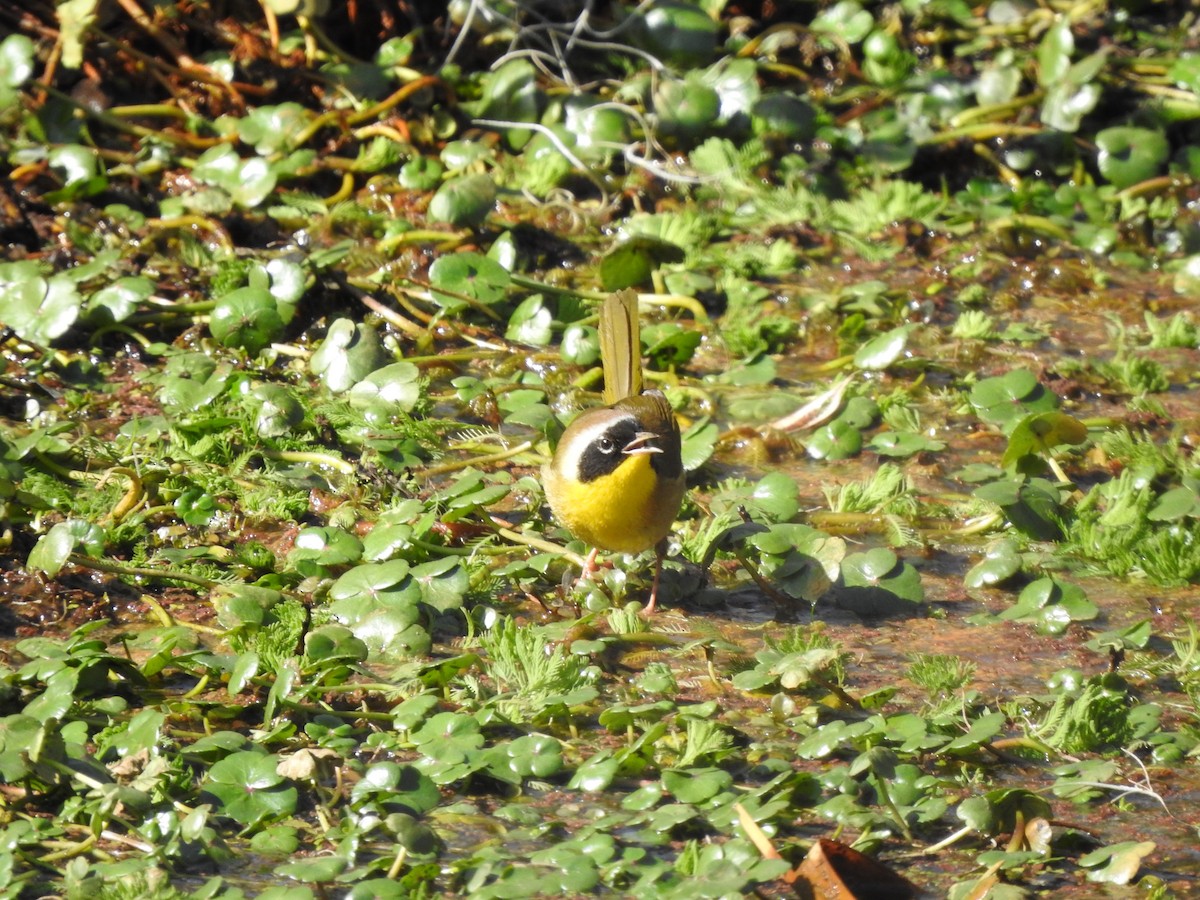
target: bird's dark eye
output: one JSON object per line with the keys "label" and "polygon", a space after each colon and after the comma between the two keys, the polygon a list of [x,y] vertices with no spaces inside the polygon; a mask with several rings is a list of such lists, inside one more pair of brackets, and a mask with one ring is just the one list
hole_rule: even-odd
{"label": "bird's dark eye", "polygon": [[596,442],[596,446],[602,453],[609,454],[613,453],[616,449],[616,444],[609,436],[601,436]]}

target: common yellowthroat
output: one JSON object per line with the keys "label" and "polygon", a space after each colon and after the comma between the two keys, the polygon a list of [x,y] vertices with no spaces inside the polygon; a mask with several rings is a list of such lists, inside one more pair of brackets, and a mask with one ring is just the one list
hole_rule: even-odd
{"label": "common yellowthroat", "polygon": [[654,612],[667,535],[678,513],[687,486],[682,462],[680,428],[670,405],[661,391],[643,391],[636,293],[628,289],[606,298],[600,309],[601,356],[607,406],[582,412],[564,432],[552,460],[543,468],[544,491],[554,516],[577,537],[592,546],[582,576],[592,575],[598,550],[633,553],[656,547],[656,562],[653,583],[645,614]]}

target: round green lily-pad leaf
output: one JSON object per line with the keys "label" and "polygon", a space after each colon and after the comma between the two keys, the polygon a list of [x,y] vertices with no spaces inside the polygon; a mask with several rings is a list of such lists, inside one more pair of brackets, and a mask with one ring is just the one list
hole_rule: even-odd
{"label": "round green lily-pad leaf", "polygon": [[612,756],[611,751],[601,751],[578,766],[568,785],[571,789],[595,793],[606,790],[613,782],[620,770],[620,762]]}
{"label": "round green lily-pad leaf", "polygon": [[911,432],[886,431],[873,436],[867,446],[880,456],[900,458],[908,457],[925,452],[936,452],[945,448],[945,443],[922,434]]}
{"label": "round green lily-pad leaf", "polygon": [[1010,102],[1017,94],[1022,78],[1021,70],[1016,65],[989,65],[981,71],[975,85],[976,100],[981,105],[992,105]]}
{"label": "round green lily-pad leaf", "polygon": [[342,574],[329,588],[329,599],[336,601],[358,598],[365,598],[375,605],[387,605],[399,603],[414,603],[421,598],[419,587],[409,578],[410,566],[406,560],[397,559],[384,562],[358,565]]}
{"label": "round green lily-pad leaf", "polygon": [[416,603],[375,608],[357,599],[332,603],[329,610],[335,619],[350,629],[356,638],[367,646],[370,661],[377,663],[394,662],[429,652],[433,641],[421,622],[423,617]]}
{"label": "round green lily-pad leaf", "polygon": [[402,166],[399,173],[399,179],[401,186],[413,191],[424,191],[433,189],[439,182],[444,171],[444,167],[440,161],[431,157],[414,157]]}
{"label": "round green lily-pad leaf", "polygon": [[1058,446],[1082,444],[1087,438],[1087,427],[1077,419],[1064,413],[1053,411],[1033,414],[1020,419],[1012,429],[1002,463],[1005,469],[1015,465],[1023,458],[1032,455],[1044,456]]}
{"label": "round green lily-pad leaf", "polygon": [[277,756],[255,750],[235,752],[215,763],[208,772],[204,784],[205,792],[218,801],[217,811],[247,826],[289,816],[295,810],[298,793],[294,787],[284,784],[285,779],[276,772],[279,761]]}
{"label": "round green lily-pad leaf", "polygon": [[815,459],[846,459],[857,455],[862,450],[863,440],[861,431],[844,421],[839,419],[823,427],[813,434],[807,443],[806,448],[808,455]]}
{"label": "round green lily-pad leaf", "polygon": [[274,825],[255,834],[250,841],[250,847],[255,853],[270,857],[285,858],[295,854],[300,844],[298,829],[284,825]]}
{"label": "round green lily-pad leaf", "polygon": [[82,519],[70,519],[54,524],[47,533],[40,538],[30,553],[26,563],[29,569],[44,573],[52,578],[59,573],[71,554],[80,548],[89,556],[98,557],[102,555],[105,542],[103,530],[99,526]]}
{"label": "round green lily-pad leaf", "polygon": [[626,146],[630,140],[630,120],[628,115],[620,109],[605,105],[599,105],[593,96],[574,95],[563,104],[563,125],[575,139],[574,149],[580,158],[588,162],[601,162]]}
{"label": "round green lily-pad leaf", "polygon": [[107,188],[109,180],[94,149],[75,144],[69,144],[52,148],[47,157],[48,165],[62,178],[64,185],[61,189],[52,192],[46,196],[52,202],[59,202],[93,195]]}
{"label": "round green lily-pad leaf", "polygon": [[23,339],[46,347],[56,338],[63,334],[75,323],[83,301],[73,281],[61,275],[47,279],[43,278],[39,266],[31,261],[20,261],[13,263],[0,264],[0,310],[3,322]]}
{"label": "round green lily-pad leaf", "polygon": [[1160,174],[1170,154],[1170,146],[1165,136],[1161,131],[1129,126],[1119,126],[1105,129],[1097,134],[1095,140],[1098,149],[1097,164],[1101,174],[1117,188],[1126,188]]}
{"label": "round green lily-pad leaf", "polygon": [[675,244],[649,235],[636,235],[616,244],[603,258],[600,265],[600,279],[605,290],[612,291],[649,284],[654,270],[664,263],[680,262],[685,258],[684,250]]}
{"label": "round green lily-pad leaf", "polygon": [[485,142],[477,140],[455,140],[447,142],[439,154],[441,162],[452,172],[458,172],[481,163],[488,159],[492,152]]}
{"label": "round green lily-pad leaf", "polygon": [[994,586],[1009,580],[1020,571],[1021,557],[1015,542],[1009,539],[1003,539],[988,546],[983,560],[971,568],[964,577],[964,585],[970,589]]}
{"label": "round green lily-pad leaf", "polygon": [[1183,486],[1163,492],[1145,515],[1151,521],[1175,521],[1186,518],[1200,517],[1200,498],[1192,487]]}
{"label": "round green lily-pad leaf", "polygon": [[255,425],[257,433],[264,437],[277,437],[291,432],[304,421],[304,409],[298,399],[289,389],[277,384],[264,384],[254,387],[250,394],[250,403],[257,403]]}
{"label": "round green lily-pad leaf", "polygon": [[983,485],[974,491],[974,496],[1000,506],[1014,528],[1036,540],[1055,540],[1062,536],[1061,527],[1057,520],[1061,515],[1061,502],[1056,489],[1052,484],[1040,479],[1027,483],[1017,480],[1007,480]]}
{"label": "round green lily-pad leaf", "polygon": [[847,401],[844,409],[835,420],[856,429],[862,430],[873,426],[879,415],[879,407],[871,398],[864,396],[853,396]]}
{"label": "round green lily-pad leaf", "polygon": [[902,356],[912,327],[906,325],[895,328],[868,341],[860,347],[854,356],[854,363],[859,369],[881,371],[885,369]]}
{"label": "round green lily-pad leaf", "polygon": [[150,279],[140,276],[128,276],[117,280],[93,294],[88,298],[84,308],[84,318],[88,325],[95,327],[112,322],[122,322],[135,312],[140,304],[154,293],[155,285]]}
{"label": "round green lily-pad leaf", "polygon": [[993,807],[986,797],[974,796],[963,801],[959,806],[956,812],[957,817],[969,827],[981,834],[988,835],[995,833],[997,826],[997,818]]}
{"label": "round green lily-pad leaf", "polygon": [[913,566],[903,562],[888,548],[876,548],[864,553],[850,554],[841,563],[841,583],[835,592],[834,601],[840,607],[868,615],[883,615],[910,611],[913,605],[923,602],[924,596],[919,574]]}
{"label": "round green lily-pad leaf", "polygon": [[651,359],[655,368],[669,368],[685,364],[691,359],[702,341],[702,333],[674,322],[664,322],[647,326],[642,329],[642,335],[646,356]]}
{"label": "round green lily-pad leaf", "polygon": [[422,602],[440,612],[462,608],[469,585],[469,574],[457,557],[449,556],[431,560],[413,567],[410,575],[420,588]]}
{"label": "round green lily-pad leaf", "polygon": [[286,102],[273,106],[263,106],[252,108],[237,122],[238,135],[242,142],[252,146],[261,157],[292,149],[294,139],[308,126],[313,114],[297,102]]}
{"label": "round green lily-pad leaf", "polygon": [[1014,605],[1000,614],[998,618],[1006,620],[1031,621],[1040,634],[1060,634],[1074,621],[1089,621],[1099,616],[1099,610],[1088,598],[1080,586],[1048,577],[1043,577],[1032,582],[1023,589]]}
{"label": "round green lily-pad leaf", "polygon": [[694,139],[715,128],[721,109],[720,96],[716,90],[693,76],[682,80],[666,78],[662,80],[653,98],[654,111],[660,134],[686,140]]}
{"label": "round green lily-pad leaf", "polygon": [[297,860],[279,865],[274,870],[277,875],[303,882],[324,883],[331,882],[349,868],[350,862],[342,856],[324,856]]}
{"label": "round green lily-pad leaf", "polygon": [[[513,58],[486,74],[482,79],[480,99],[469,105],[470,112],[478,118],[524,123],[537,121],[543,104],[543,96],[538,86],[537,71],[529,59]],[[528,129],[514,128],[505,133],[505,139],[514,150],[524,146],[533,132]]]}
{"label": "round green lily-pad leaf", "polygon": [[401,361],[375,370],[353,386],[347,394],[347,399],[352,406],[363,411],[368,421],[376,424],[412,410],[420,399],[421,377],[419,369],[413,364]]}
{"label": "round green lily-pad leaf", "polygon": [[558,740],[546,735],[525,735],[510,742],[498,744],[486,751],[488,773],[502,782],[518,785],[528,778],[545,779],[558,773],[563,768],[562,747]]}
{"label": "round green lily-pad leaf", "polygon": [[512,313],[505,334],[508,340],[535,346],[545,346],[549,344],[553,335],[552,329],[553,317],[551,312],[545,305],[544,298],[538,293],[525,299]]}
{"label": "round green lily-pad leaf", "polygon": [[368,649],[364,642],[355,637],[349,628],[336,624],[326,624],[316,628],[304,636],[304,653],[308,660],[313,663],[335,659],[347,659],[357,662],[365,661],[368,656]]}
{"label": "round green lily-pad leaf", "polygon": [[1095,883],[1109,883],[1117,885],[1128,885],[1134,880],[1142,866],[1144,860],[1156,851],[1158,845],[1153,841],[1126,841],[1097,849],[1080,857],[1079,865],[1089,869],[1087,876],[1089,881]]}
{"label": "round green lily-pad leaf", "polygon": [[[399,880],[380,877],[355,882],[343,896],[348,900],[405,900],[413,895],[412,887]],[[414,852],[411,848],[404,844],[410,854]]]}
{"label": "round green lily-pad leaf", "polygon": [[[0,44],[0,111],[6,109],[9,95],[5,92],[18,87],[33,74],[35,50],[33,43],[28,36],[21,34],[9,34]],[[15,96],[17,92],[13,91],[11,95]]]}
{"label": "round green lily-pad leaf", "polygon": [[674,796],[681,803],[702,803],[731,787],[733,783],[733,776],[721,768],[710,767],[706,768],[674,769],[663,770],[662,781],[664,788]]}
{"label": "round green lily-pad leaf", "polygon": [[828,35],[848,44],[856,44],[864,39],[874,27],[874,17],[856,0],[841,0],[821,12],[811,23],[812,31],[819,35]]}
{"label": "round green lily-pad leaf", "polygon": [[333,393],[341,393],[349,389],[381,365],[385,358],[376,330],[366,323],[356,323],[349,319],[339,318],[331,324],[323,340],[309,361],[309,368],[325,385]]}
{"label": "round green lily-pad leaf", "polygon": [[458,712],[442,712],[433,716],[410,736],[421,753],[428,758],[443,763],[461,762],[483,746],[484,739],[479,722],[475,717]]}
{"label": "round green lily-pad leaf", "polygon": [[174,505],[177,514],[187,525],[200,526],[209,522],[219,507],[216,498],[201,488],[194,487],[186,490],[175,500]]}
{"label": "round green lily-pad leaf", "polygon": [[752,129],[755,135],[792,141],[810,141],[816,133],[816,110],[799,96],[785,92],[773,92],[760,97],[754,104],[751,110]]}
{"label": "round green lily-pad leaf", "polygon": [[469,251],[440,257],[430,268],[429,275],[433,299],[450,313],[467,307],[467,297],[484,305],[496,304],[504,298],[511,279],[507,270],[496,261],[476,252]]}
{"label": "round green lily-pad leaf", "polygon": [[289,558],[293,562],[304,560],[310,560],[324,566],[339,565],[355,562],[362,557],[363,546],[361,541],[354,535],[338,527],[327,526],[305,528],[297,536]]}
{"label": "round green lily-pad leaf", "polygon": [[430,202],[429,219],[435,222],[444,222],[456,227],[476,227],[481,225],[493,208],[497,193],[496,185],[487,174],[473,174],[452,179],[441,186]]}
{"label": "round green lily-pad leaf", "polygon": [[[436,832],[429,826],[419,821],[413,816],[407,813],[391,813],[384,821],[384,825],[394,836],[397,844],[405,849],[410,855],[429,856],[437,852],[442,843]],[[407,893],[403,896],[412,896]]]}
{"label": "round green lily-pad leaf", "polygon": [[217,613],[218,620],[224,628],[231,629],[247,626],[258,626],[262,624],[268,611],[275,607],[282,598],[282,594],[272,589],[250,584],[231,584],[223,586],[213,594],[211,601]]}
{"label": "round green lily-pad leaf", "polygon": [[635,15],[635,26],[630,35],[640,47],[669,65],[682,69],[701,66],[712,60],[717,48],[718,24],[699,5],[681,0],[658,0],[644,6]]}
{"label": "round green lily-pad leaf", "polygon": [[217,301],[210,318],[210,331],[216,339],[226,346],[242,348],[252,355],[256,354],[282,334],[284,324],[275,300],[269,290],[249,286],[229,292]]}
{"label": "round green lily-pad leaf", "polygon": [[1023,417],[1036,413],[1052,411],[1058,407],[1058,398],[1039,383],[1033,373],[1024,369],[1017,369],[1000,376],[984,379],[974,386],[968,399],[983,420],[1003,426],[1016,425]]}
{"label": "round green lily-pad leaf", "polygon": [[564,361],[583,367],[594,365],[600,358],[600,345],[599,334],[596,328],[578,323],[573,323],[564,330],[560,346],[560,353]]}

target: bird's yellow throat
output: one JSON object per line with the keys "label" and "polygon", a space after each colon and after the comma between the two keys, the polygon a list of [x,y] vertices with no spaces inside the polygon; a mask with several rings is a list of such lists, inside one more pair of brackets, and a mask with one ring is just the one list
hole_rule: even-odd
{"label": "bird's yellow throat", "polygon": [[628,456],[613,472],[586,483],[552,474],[547,477],[547,490],[556,494],[555,510],[562,523],[577,537],[590,545],[617,552],[639,552],[653,545],[670,525],[678,510],[678,501],[664,504],[656,501],[656,490],[659,480],[651,465],[651,453]]}

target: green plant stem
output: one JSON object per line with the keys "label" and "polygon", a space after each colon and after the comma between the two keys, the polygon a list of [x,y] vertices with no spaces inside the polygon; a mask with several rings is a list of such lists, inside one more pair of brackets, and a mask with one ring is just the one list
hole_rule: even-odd
{"label": "green plant stem", "polygon": [[1029,736],[1003,738],[990,742],[988,747],[999,754],[1006,750],[1014,748],[1032,750],[1049,758],[1059,755],[1059,751],[1041,741]]}
{"label": "green plant stem", "polygon": [[46,92],[67,105],[78,113],[122,133],[141,139],[147,139],[172,143],[178,146],[188,146],[190,142],[176,134],[155,130],[127,122],[110,111],[95,108],[89,105],[81,103],[69,94],[59,90],[51,85],[39,84],[38,89]]}
{"label": "green plant stem", "polygon": [[518,532],[503,526],[497,526],[497,533],[502,537],[513,542],[527,546],[540,551],[562,556],[572,563],[582,569],[585,565],[585,559],[576,553],[552,542]]}
{"label": "green plant stem", "polygon": [[173,617],[155,598],[148,594],[144,593],[138,598],[149,607],[160,624],[166,627],[184,627],[202,633],[218,636],[222,636],[226,634],[225,630],[190,622],[181,622]]}
{"label": "green plant stem", "polygon": [[405,357],[404,361],[419,367],[423,367],[441,364],[461,363],[490,358],[500,358],[511,355],[512,350],[504,349],[505,350],[482,351],[460,351],[449,353],[420,356]]}
{"label": "green plant stem", "polygon": [[578,297],[595,301],[602,301],[608,296],[606,293],[575,288],[562,287],[514,273],[509,275],[511,282],[517,286],[538,292],[561,296]]}
{"label": "green plant stem", "polygon": [[960,525],[932,529],[936,531],[961,537],[972,536],[985,533],[1002,524],[1005,519],[1001,513],[995,512],[973,518]]}
{"label": "green plant stem", "polygon": [[987,229],[992,233],[1009,230],[1032,231],[1042,233],[1063,241],[1070,241],[1070,231],[1048,217],[1023,214],[1015,214],[994,219],[987,224]]}
{"label": "green plant stem", "polygon": [[94,559],[77,554],[70,554],[67,561],[79,567],[134,578],[148,578],[158,580],[171,580],[191,584],[210,589],[220,586],[222,582],[212,579],[172,570],[129,566],[105,560]]}
{"label": "green plant stem", "polygon": [[420,288],[415,290],[398,285],[394,289],[403,296],[434,305],[438,305],[432,294],[436,293],[456,299],[496,322],[502,321],[500,314],[473,296],[444,287],[435,288],[430,284],[418,282],[412,282]]}
{"label": "green plant stem", "polygon": [[187,122],[190,117],[186,111],[175,105],[164,103],[156,104],[135,104],[117,107],[113,107],[108,110],[108,114],[121,118],[169,118]]}
{"label": "green plant stem", "polygon": [[959,140],[988,141],[1003,138],[1031,137],[1043,133],[1044,129],[1040,127],[1019,125],[1004,123],[982,123],[950,129],[931,136],[924,141],[923,145],[936,145],[955,142]]}
{"label": "green plant stem", "polygon": [[533,449],[534,445],[532,441],[526,441],[508,449],[492,453],[425,468],[422,473],[427,476],[435,476],[457,471],[472,466],[483,466],[506,460]]}
{"label": "green plant stem", "polygon": [[296,135],[293,144],[298,147],[306,145],[322,128],[342,122],[352,126],[374,119],[398,105],[419,91],[439,85],[441,81],[437,76],[424,76],[406,84],[394,92],[382,101],[359,112],[348,116],[341,110],[332,110],[314,118],[309,125]]}
{"label": "green plant stem", "polygon": [[331,468],[340,473],[347,476],[354,475],[357,470],[355,465],[330,454],[311,451],[283,451],[264,449],[259,449],[259,453],[265,458],[284,462],[313,464],[318,466]]}
{"label": "green plant stem", "polygon": [[1117,200],[1131,199],[1148,195],[1156,195],[1169,191],[1183,189],[1189,184],[1189,180],[1175,175],[1166,175],[1147,179],[1123,189],[1115,194]]}
{"label": "green plant stem", "polygon": [[[165,230],[188,229],[199,229],[214,235],[224,249],[233,254],[235,247],[234,242],[223,226],[215,220],[204,216],[193,214],[187,214],[179,216],[166,218],[147,219],[147,225]],[[209,309],[216,304],[210,302]]]}
{"label": "green plant stem", "polygon": [[465,547],[450,547],[443,544],[438,544],[413,538],[409,540],[413,546],[427,551],[432,555],[445,555],[463,557],[470,557],[480,552],[479,546]]}
{"label": "green plant stem", "polygon": [[140,332],[122,323],[113,323],[97,329],[90,336],[88,340],[90,346],[94,347],[98,345],[99,339],[111,332],[121,333],[132,339],[144,350],[148,348],[152,342]]}
{"label": "green plant stem", "polygon": [[837,697],[847,708],[856,710],[861,712],[863,708],[862,704],[859,700],[848,693],[839,685],[835,682],[823,678],[814,673],[812,677],[813,682],[817,684]]}
{"label": "green plant stem", "polygon": [[812,525],[821,529],[843,534],[858,534],[883,530],[887,524],[883,516],[873,513],[856,513],[825,511],[818,511],[811,514],[808,519]]}
{"label": "green plant stem", "polygon": [[910,854],[914,856],[931,855],[947,848],[972,833],[975,829],[970,826],[965,826],[941,841],[923,848],[915,853]]}
{"label": "green plant stem", "polygon": [[912,842],[913,836],[910,828],[905,818],[891,797],[886,778],[876,773],[875,782],[876,790],[882,798],[886,807],[890,812],[894,821],[901,830],[906,840]]}
{"label": "green plant stem", "polygon": [[949,122],[952,131],[959,132],[969,128],[989,124],[995,124],[994,120],[1006,118],[1027,107],[1040,103],[1044,95],[1043,91],[1039,91],[1001,103],[982,105],[965,110],[951,118]]}
{"label": "green plant stem", "polygon": [[1054,456],[1047,454],[1046,459],[1047,464],[1059,482],[1063,484],[1069,484],[1074,483],[1066,474],[1058,460]]}
{"label": "green plant stem", "polygon": [[385,877],[389,880],[393,881],[398,878],[403,868],[407,855],[407,848],[401,844],[398,848],[395,857],[392,862]]}
{"label": "green plant stem", "polygon": [[71,842],[62,842],[66,844],[64,849],[41,856],[39,862],[46,865],[73,858],[85,854],[94,847],[98,840],[98,835],[90,833],[79,843]]}
{"label": "green plant stem", "polygon": [[66,481],[75,483],[77,473],[60,465],[40,450],[34,449],[33,454],[38,462],[39,466]]}
{"label": "green plant stem", "polygon": [[[197,315],[210,313],[216,306],[216,300],[210,300],[191,302],[185,302],[158,300],[151,298],[152,307],[157,311],[181,315]],[[171,222],[178,221],[172,218]]]}
{"label": "green plant stem", "polygon": [[735,553],[736,557],[754,582],[765,595],[783,608],[793,607],[798,602],[798,598],[794,598],[781,592],[771,585],[758,569],[757,564],[750,559],[748,552],[743,549]]}
{"label": "green plant stem", "polygon": [[378,245],[378,253],[384,256],[390,255],[397,247],[415,244],[435,244],[437,249],[447,251],[463,243],[466,238],[465,233],[443,231],[432,229],[415,229],[393,235],[381,240]]}
{"label": "green plant stem", "polygon": [[190,700],[201,695],[206,690],[210,680],[210,676],[206,671],[198,680],[196,685],[188,691],[182,695],[182,699]]}

